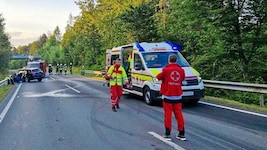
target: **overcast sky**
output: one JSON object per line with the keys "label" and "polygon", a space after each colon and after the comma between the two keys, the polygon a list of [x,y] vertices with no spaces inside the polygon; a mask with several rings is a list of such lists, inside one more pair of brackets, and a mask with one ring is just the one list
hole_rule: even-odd
{"label": "overcast sky", "polygon": [[0,0],[0,13],[4,17],[5,21],[5,30],[9,35],[12,46],[27,45],[32,42],[37,40],[43,33],[47,34],[48,32],[52,32],[58,25],[62,34],[65,32],[65,28],[70,14],[74,16],[79,15],[80,11],[79,7],[73,2],[76,0]]}

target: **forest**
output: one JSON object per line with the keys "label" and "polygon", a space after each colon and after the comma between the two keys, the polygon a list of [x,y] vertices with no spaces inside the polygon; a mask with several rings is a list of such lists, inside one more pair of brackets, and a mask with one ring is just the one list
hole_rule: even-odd
{"label": "forest", "polygon": [[[267,83],[267,1],[263,0],[154,0],[98,0],[96,4],[94,0],[78,0],[74,3],[78,5],[81,11],[79,16],[69,15],[64,34],[57,26],[52,32],[42,34],[39,39],[27,45],[11,48],[8,38],[4,31],[4,16],[0,15],[0,58],[1,60],[0,69],[18,67],[21,63],[17,61],[9,61],[6,56],[13,54],[40,54],[45,61],[54,65],[61,63],[72,63],[77,67],[84,65],[86,69],[95,70],[101,70],[105,68],[105,51],[115,46],[123,45],[135,42],[150,42],[171,41],[175,43],[179,43],[183,48],[181,52],[190,63],[195,68],[199,71],[203,79],[212,80],[254,83]],[[217,95],[232,95],[223,91],[217,92],[207,91]]]}

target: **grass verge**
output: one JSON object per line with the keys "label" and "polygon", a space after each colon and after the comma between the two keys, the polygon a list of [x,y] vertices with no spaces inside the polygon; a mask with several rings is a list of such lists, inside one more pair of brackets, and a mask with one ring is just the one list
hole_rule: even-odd
{"label": "grass verge", "polygon": [[13,85],[2,85],[4,86],[0,86],[0,102],[4,99],[11,89],[12,89]]}
{"label": "grass verge", "polygon": [[267,109],[266,105],[265,107],[260,107],[259,105],[247,104],[242,103],[232,100],[225,99],[209,96],[205,96],[203,99],[203,101],[211,102],[212,103],[219,104],[225,106],[234,107],[232,108],[237,108],[250,111],[261,113],[267,114]]}

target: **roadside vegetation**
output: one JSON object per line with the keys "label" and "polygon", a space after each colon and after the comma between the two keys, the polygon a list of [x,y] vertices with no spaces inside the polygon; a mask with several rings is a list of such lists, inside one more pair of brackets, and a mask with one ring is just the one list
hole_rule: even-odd
{"label": "roadside vegetation", "polygon": [[239,102],[236,100],[232,100],[226,99],[215,97],[209,96],[205,96],[203,99],[203,101],[211,102],[212,103],[221,105],[235,108],[244,110],[256,112],[261,113],[267,114],[267,108],[265,104],[265,107],[260,107],[259,105],[251,104],[246,104]]}
{"label": "roadside vegetation", "polygon": [[6,75],[2,74],[0,74],[0,80],[1,80],[5,79]]}
{"label": "roadside vegetation", "polygon": [[[105,70],[105,51],[116,46],[137,42],[171,41],[182,45],[182,53],[195,69],[199,71],[203,79],[225,81],[266,84],[267,78],[267,1],[249,0],[243,1],[211,0],[193,0],[189,1],[179,0],[116,0],[112,1],[108,0],[99,0],[97,5],[91,0],[77,0],[76,4],[80,9],[81,12],[79,16],[73,16],[70,14],[66,26],[66,30],[63,34],[57,25],[53,31],[48,34],[43,33],[38,40],[32,42],[27,45],[11,48],[8,38],[4,31],[4,16],[0,15],[0,70],[7,68],[9,63],[9,69],[20,67],[23,62],[9,62],[10,54],[38,54],[42,56],[42,59],[54,66],[61,63],[66,64],[72,63],[75,67],[80,68],[84,65],[86,70]],[[258,94],[234,92],[217,89],[206,89],[206,95],[220,98],[236,100],[241,103],[254,105],[258,105]],[[79,69],[76,73],[80,74]]]}
{"label": "roadside vegetation", "polygon": [[3,99],[4,99],[11,89],[12,89],[13,85],[3,85],[5,86],[0,86],[0,103],[1,103]]}

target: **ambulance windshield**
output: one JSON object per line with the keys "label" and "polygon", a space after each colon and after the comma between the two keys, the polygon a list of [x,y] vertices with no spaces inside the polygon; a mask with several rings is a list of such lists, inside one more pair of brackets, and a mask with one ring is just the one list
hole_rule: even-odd
{"label": "ambulance windshield", "polygon": [[28,66],[26,67],[31,68],[39,68],[39,62],[28,62]]}
{"label": "ambulance windshield", "polygon": [[182,55],[178,52],[149,52],[147,53],[142,53],[144,60],[148,68],[161,68],[165,67],[168,63],[168,59],[169,55],[174,54],[178,55],[177,62],[181,67],[187,67],[191,66],[189,64]]}

